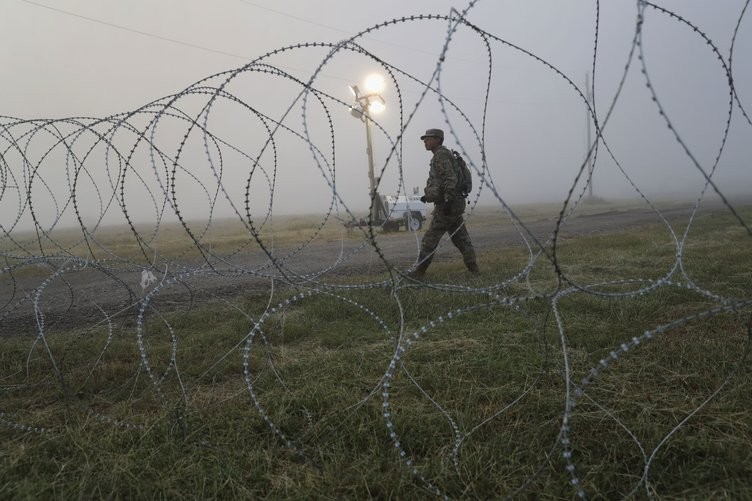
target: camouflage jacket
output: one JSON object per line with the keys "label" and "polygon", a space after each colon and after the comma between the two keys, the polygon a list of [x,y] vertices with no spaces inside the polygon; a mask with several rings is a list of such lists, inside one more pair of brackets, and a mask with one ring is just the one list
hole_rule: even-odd
{"label": "camouflage jacket", "polygon": [[442,144],[435,152],[429,164],[430,168],[426,186],[424,190],[426,201],[438,204],[442,204],[447,200],[456,198],[456,188],[457,178],[454,170],[452,152]]}

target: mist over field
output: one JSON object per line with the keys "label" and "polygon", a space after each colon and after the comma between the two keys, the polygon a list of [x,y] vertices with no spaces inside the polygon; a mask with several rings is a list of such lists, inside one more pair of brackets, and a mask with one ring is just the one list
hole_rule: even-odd
{"label": "mist over field", "polygon": [[[67,226],[123,223],[127,219],[145,221],[230,217],[255,220],[268,214],[335,213],[346,219],[366,215],[369,205],[365,126],[348,112],[354,100],[347,86],[361,85],[368,74],[379,73],[386,79],[384,112],[374,116],[373,153],[380,194],[410,193],[424,186],[429,157],[418,138],[426,128],[446,128],[448,146],[463,151],[475,168],[477,204],[485,207],[529,203],[560,203],[584,193],[607,200],[680,198],[695,201],[704,191],[708,174],[725,197],[745,195],[751,191],[748,108],[752,108],[752,32],[741,2],[664,2],[659,5],[683,17],[681,21],[658,8],[645,8],[640,24],[634,1],[595,5],[587,2],[477,2],[466,12],[466,20],[447,38],[448,16],[469,6],[446,1],[358,5],[329,0],[324,8],[304,1],[270,2],[223,1],[210,9],[200,2],[131,3],[76,1],[53,4],[16,0],[0,5],[2,36],[11,41],[0,50],[5,92],[0,96],[3,188],[0,204],[4,228]],[[592,106],[602,133],[594,160],[592,186],[586,186],[589,144],[598,134],[585,99],[593,91]],[[488,46],[475,27],[488,34]]]}

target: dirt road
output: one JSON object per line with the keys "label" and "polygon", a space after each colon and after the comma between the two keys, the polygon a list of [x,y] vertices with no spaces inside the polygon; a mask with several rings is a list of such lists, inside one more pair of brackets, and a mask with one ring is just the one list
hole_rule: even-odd
{"label": "dirt road", "polygon": [[[119,321],[133,323],[137,318],[142,298],[149,297],[151,305],[163,312],[176,309],[185,310],[200,302],[219,298],[228,299],[243,293],[267,291],[272,284],[292,283],[307,287],[321,287],[351,275],[377,275],[392,267],[405,273],[415,261],[424,228],[418,232],[378,233],[372,241],[357,230],[351,235],[328,241],[314,240],[302,247],[290,246],[267,249],[274,257],[274,262],[258,245],[229,259],[160,264],[149,270],[157,281],[143,288],[144,268],[114,262],[92,262],[70,259],[54,259],[24,262],[11,273],[4,273],[0,287],[0,334],[4,336],[37,332],[41,329],[61,329]],[[654,224],[664,224],[664,217],[680,235],[691,217],[693,203],[665,205],[658,214],[648,207],[591,207],[566,219],[558,228],[557,238],[619,231]],[[544,244],[557,228],[558,214],[550,210],[547,215],[521,214],[517,223],[501,211],[470,217],[468,227],[479,255],[501,247],[530,245],[536,247],[534,239]],[[460,259],[456,249],[449,242],[439,249],[434,262]],[[701,207],[701,213],[729,210],[720,203],[706,204]]]}

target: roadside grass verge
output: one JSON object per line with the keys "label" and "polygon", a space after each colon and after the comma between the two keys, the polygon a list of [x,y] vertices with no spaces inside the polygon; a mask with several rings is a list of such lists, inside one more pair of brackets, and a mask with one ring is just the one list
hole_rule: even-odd
{"label": "roadside grass verge", "polygon": [[[499,249],[481,255],[484,271],[478,278],[465,275],[459,262],[433,264],[425,288],[403,280],[397,287],[359,287],[308,291],[278,290],[273,299],[257,293],[180,312],[148,313],[142,331],[122,325],[48,334],[43,338],[3,338],[0,353],[3,399],[0,409],[0,497],[18,499],[59,498],[198,498],[434,499],[433,487],[452,498],[496,498],[517,494],[523,498],[571,499],[577,495],[561,451],[560,434],[567,397],[602,359],[610,360],[576,400],[568,431],[578,481],[590,497],[656,496],[661,499],[752,498],[752,365],[749,354],[751,306],[713,313],[725,300],[752,299],[750,236],[727,214],[698,217],[682,249],[686,277],[674,268],[677,249],[665,227],[657,225],[638,230],[560,240],[556,250],[558,270],[544,255],[535,260],[530,277],[499,288],[495,286],[514,277],[530,253],[522,247]],[[399,359],[388,389],[389,416],[396,437],[391,437],[384,416],[384,377],[399,340],[414,339]],[[656,335],[611,359],[611,353],[648,330]],[[371,284],[386,277],[352,276],[349,285]]]}

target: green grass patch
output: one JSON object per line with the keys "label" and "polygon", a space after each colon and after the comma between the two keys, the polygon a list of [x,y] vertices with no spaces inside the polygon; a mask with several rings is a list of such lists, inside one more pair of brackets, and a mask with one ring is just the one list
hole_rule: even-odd
{"label": "green grass patch", "polygon": [[[604,360],[610,361],[585,387],[570,417],[569,436],[577,478],[590,497],[683,499],[752,498],[752,363],[748,354],[752,307],[713,312],[734,300],[752,298],[750,236],[731,216],[714,214],[698,218],[681,248],[685,274],[674,267],[677,248],[663,225],[559,241],[556,265],[541,254],[528,277],[497,287],[516,276],[529,253],[518,247],[483,252],[480,277],[463,274],[460,263],[434,263],[427,288],[400,281],[397,287],[332,288],[298,296],[298,291],[279,289],[266,312],[267,295],[245,295],[230,303],[208,303],[189,311],[148,313],[141,333],[129,324],[50,333],[43,338],[2,338],[0,353],[3,398],[0,413],[0,497],[11,499],[68,498],[112,498],[433,499],[435,487],[448,497],[492,499],[512,495],[524,498],[571,499],[576,496],[559,441],[569,376],[570,392]],[[383,382],[399,341],[411,340],[396,366],[388,388],[389,417],[401,448],[396,448],[384,416]],[[356,285],[388,278],[353,276],[347,282]],[[641,342],[619,351],[636,336]]]}

